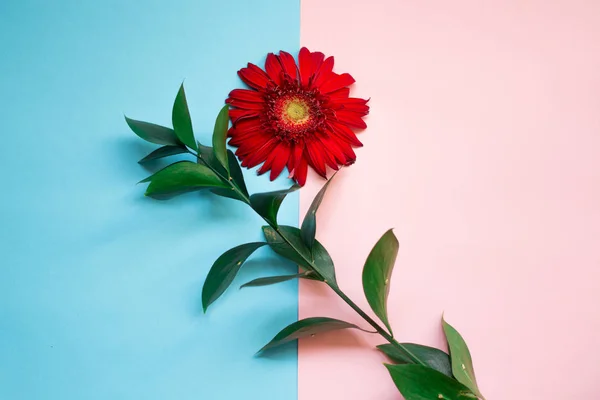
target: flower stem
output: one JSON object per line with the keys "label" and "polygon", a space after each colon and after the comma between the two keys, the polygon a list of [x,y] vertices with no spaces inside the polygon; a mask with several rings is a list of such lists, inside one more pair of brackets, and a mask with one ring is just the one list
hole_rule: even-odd
{"label": "flower stem", "polygon": [[[376,332],[391,344],[396,347],[408,356],[416,364],[426,365],[426,363],[420,359],[413,353],[400,343],[395,340],[391,335],[366,313],[343,292],[335,283],[329,282],[325,282],[332,290],[372,327],[376,330]],[[210,165],[198,154],[188,149],[188,152],[196,157],[201,162],[210,169],[225,182],[227,182],[236,193],[242,198],[244,202],[252,207],[249,198],[229,179],[225,177],[217,170]],[[306,259],[299,250],[295,247],[291,241],[287,239],[278,226],[269,221],[265,217],[261,216],[269,226],[274,229],[284,242],[288,245],[311,267],[316,271],[316,268],[313,261]]]}

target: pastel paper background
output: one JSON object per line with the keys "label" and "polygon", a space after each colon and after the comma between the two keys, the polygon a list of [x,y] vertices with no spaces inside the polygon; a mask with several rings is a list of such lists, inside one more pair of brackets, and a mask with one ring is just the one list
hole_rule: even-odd
{"label": "pastel paper background", "polygon": [[[273,358],[256,358],[253,354],[272,338],[276,330],[297,319],[297,282],[256,290],[236,290],[241,283],[259,276],[293,271],[295,267],[277,260],[264,249],[248,263],[230,291],[204,316],[201,310],[201,285],[214,259],[234,245],[261,239],[261,220],[235,201],[197,193],[164,202],[143,198],[144,186],[135,184],[150,173],[135,162],[156,147],[135,137],[124,122],[123,113],[135,118],[170,125],[172,102],[184,78],[192,117],[199,139],[209,144],[215,118],[230,90],[242,84],[235,72],[248,61],[262,62],[267,52],[281,48],[297,51],[299,42],[299,6],[296,0],[212,1],[25,1],[0,1],[0,104],[2,143],[0,154],[3,188],[0,204],[0,400],[80,400],[295,399],[297,395],[296,347],[292,345]],[[274,185],[248,171],[250,190],[264,191],[287,186],[285,178]],[[291,195],[280,214],[284,222],[294,224],[298,218],[298,196]]]}
{"label": "pastel paper background", "polygon": [[[0,159],[4,188],[0,203],[0,400],[209,399],[391,400],[400,398],[373,346],[382,342],[374,336],[347,332],[320,335],[291,346],[267,358],[252,355],[284,325],[302,316],[334,316],[366,326],[350,309],[320,285],[293,282],[238,292],[236,286],[255,277],[295,270],[262,249],[208,314],[201,315],[201,285],[214,258],[233,245],[260,239],[261,221],[240,204],[196,193],[164,203],[142,198],[143,186],[134,184],[150,172],[134,162],[154,148],[135,138],[124,123],[123,114],[168,125],[174,95],[184,78],[196,133],[207,143],[213,121],[228,91],[241,85],[234,73],[248,61],[262,65],[267,52],[283,49],[296,53],[300,44],[336,56],[336,72],[350,72],[357,80],[352,94],[370,99],[371,111],[356,165],[337,174],[319,213],[318,236],[334,256],[340,286],[366,310],[359,271],[372,245],[391,226],[402,244],[390,292],[390,318],[399,339],[444,347],[439,321],[442,313],[463,333],[471,348],[480,387],[488,399],[595,399],[599,393],[600,263],[600,3],[592,1],[433,1],[275,0],[103,2],[11,0],[0,2],[0,110],[3,144]],[[279,215],[283,223],[296,224],[323,182],[313,175],[305,189],[288,197]],[[274,185],[246,170],[250,191],[274,190],[290,183],[283,176]]]}
{"label": "pastel paper background", "polygon": [[[393,227],[401,245],[389,299],[390,319],[400,340],[443,346],[440,322],[442,312],[463,333],[471,348],[480,387],[488,399],[551,400],[597,398],[600,391],[600,311],[600,3],[591,1],[396,1],[302,0],[301,44],[336,56],[336,72],[350,72],[357,81],[352,94],[370,99],[371,111],[356,165],[338,174],[319,213],[318,235],[335,259],[340,286],[367,309],[360,283],[360,270],[371,247],[388,228]],[[368,346],[382,343],[376,336],[343,333],[301,342],[299,354],[299,396],[300,400],[351,399],[391,400],[400,398],[382,365],[384,358]],[[363,324],[344,303],[315,285],[301,281],[300,316],[328,315]],[[313,179],[301,194],[301,215],[322,183]]]}

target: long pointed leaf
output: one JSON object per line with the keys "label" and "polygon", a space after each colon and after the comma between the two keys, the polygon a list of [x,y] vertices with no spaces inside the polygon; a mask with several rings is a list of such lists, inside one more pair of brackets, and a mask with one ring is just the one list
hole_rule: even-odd
{"label": "long pointed leaf", "polygon": [[391,334],[392,330],[388,320],[387,309],[387,301],[390,284],[389,286],[391,276],[396,259],[399,247],[399,243],[392,230],[390,229],[382,236],[370,252],[363,269],[362,279],[364,292],[370,306],[374,312],[386,326]]}
{"label": "long pointed leaf", "polygon": [[[247,199],[249,196],[246,185],[244,179],[242,171],[233,152],[227,149],[229,166],[231,178],[236,187],[243,193],[243,196],[236,191],[231,189],[213,189],[211,190],[213,193],[223,197],[231,198],[237,200],[247,203]],[[216,161],[213,154],[212,158]]]}
{"label": "long pointed leaf", "polygon": [[179,146],[166,145],[155,150],[137,162],[141,164],[151,161],[163,158],[174,155],[185,153],[188,151],[185,147]]}
{"label": "long pointed leaf", "polygon": [[261,349],[260,348],[259,353],[264,351],[298,339],[310,336],[313,337],[317,334],[330,331],[344,329],[358,329],[367,332],[356,325],[332,318],[324,317],[313,317],[300,320],[289,325],[278,333],[272,340]]}
{"label": "long pointed leaf", "polygon": [[215,156],[222,166],[226,169],[229,175],[229,164],[227,154],[226,142],[229,122],[229,113],[228,115],[229,108],[226,104],[220,111],[216,119],[212,139],[213,149]]}
{"label": "long pointed leaf", "polygon": [[473,400],[477,398],[468,388],[456,380],[445,375],[433,369],[421,365],[413,364],[405,364],[403,365],[386,365],[387,368],[395,384],[406,400]]}
{"label": "long pointed leaf", "polygon": [[181,142],[182,142],[187,146],[195,150],[197,149],[197,143],[194,137],[193,129],[184,88],[183,83],[182,83],[175,100],[172,111],[172,121],[175,133]]}
{"label": "long pointed leaf", "polygon": [[329,185],[337,173],[337,172],[328,180],[315,197],[311,205],[306,214],[301,227],[301,232],[303,241],[307,245],[309,249],[312,249],[314,244],[316,233],[316,214],[319,207],[325,195],[327,189]]}
{"label": "long pointed leaf", "polygon": [[263,217],[270,223],[277,226],[277,217],[278,211],[283,201],[288,194],[299,189],[299,185],[294,185],[288,189],[271,192],[253,194],[250,198],[251,205],[256,212]]}
{"label": "long pointed leaf", "polygon": [[302,272],[302,273],[287,275],[258,278],[248,282],[240,286],[240,289],[246,287],[257,287],[270,285],[288,281],[293,279],[302,278],[306,277],[309,272]]}
{"label": "long pointed leaf", "polygon": [[125,116],[125,120],[132,131],[141,138],[149,142],[161,145],[181,146],[181,142],[177,137],[173,129],[158,125],[142,121],[131,119]]}
{"label": "long pointed leaf", "polygon": [[203,286],[202,295],[202,300],[204,313],[210,305],[219,298],[230,285],[245,261],[259,248],[267,244],[263,242],[254,242],[237,246],[225,252],[215,261],[208,274]]}
{"label": "long pointed leaf", "polygon": [[241,168],[235,155],[231,150],[227,150],[227,155],[231,177],[236,185],[245,195],[245,196],[249,197],[249,195]]}
{"label": "long pointed leaf", "polygon": [[198,147],[197,151],[198,153],[198,158],[197,162],[201,164],[206,164],[215,170],[220,174],[224,176],[227,174],[226,170],[222,166],[215,156],[212,147],[207,146],[197,143]]}
{"label": "long pointed leaf", "polygon": [[224,182],[209,169],[202,165],[187,161],[181,161],[168,166],[142,181],[143,182],[150,182],[145,195],[151,197],[158,197],[171,195],[175,195],[205,188],[224,188],[229,186]]}
{"label": "long pointed leaf", "polygon": [[442,318],[443,329],[448,343],[452,364],[452,369],[454,377],[460,382],[466,386],[474,393],[483,398],[481,393],[478,388],[471,356],[470,352],[466,343],[458,331],[449,324]]}
{"label": "long pointed leaf", "polygon": [[312,253],[306,246],[302,240],[300,231],[298,228],[282,225],[279,230],[286,240],[281,237],[278,232],[269,226],[263,226],[263,232],[270,247],[277,253],[306,269],[315,271],[319,277],[335,285],[336,281],[335,268],[332,260],[326,249],[316,239]]}
{"label": "long pointed leaf", "polygon": [[[452,369],[449,355],[441,350],[432,347],[411,343],[401,343],[402,346],[428,366],[452,378]],[[400,364],[410,364],[414,363],[409,354],[395,346],[391,344],[383,344],[376,347],[380,350],[393,361]]]}

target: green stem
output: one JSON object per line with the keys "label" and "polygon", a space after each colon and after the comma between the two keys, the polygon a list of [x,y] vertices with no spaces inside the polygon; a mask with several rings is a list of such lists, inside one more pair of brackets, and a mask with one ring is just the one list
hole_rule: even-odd
{"label": "green stem", "polygon": [[188,153],[196,157],[200,162],[211,170],[220,178],[225,182],[229,184],[232,189],[243,199],[246,204],[250,205],[250,200],[237,186],[237,185],[232,182],[232,180],[224,176],[217,170],[204,160],[200,154],[193,151],[187,148]]}
{"label": "green stem", "polygon": [[[413,362],[426,366],[426,364],[404,346],[398,342],[383,328],[357,305],[334,283],[325,281],[328,286],[345,302],[370,325],[375,329],[378,334],[388,341],[388,342],[402,351],[411,358]],[[188,152],[193,155],[206,166],[210,169],[225,182],[227,182],[236,193],[243,199],[245,203],[251,206],[250,200],[231,180],[224,176],[217,170],[210,165],[198,154],[188,149]],[[273,228],[287,245],[288,244],[313,270],[317,270],[312,260],[306,259],[298,249],[282,233],[278,226],[261,216],[269,226]]]}
{"label": "green stem", "polygon": [[398,342],[385,330],[375,321],[367,314],[361,309],[343,292],[336,286],[333,286],[328,283],[331,289],[343,300],[358,314],[368,323],[384,338],[391,344],[398,348],[408,355],[411,360],[418,364],[427,365],[421,360],[413,353],[404,346]]}

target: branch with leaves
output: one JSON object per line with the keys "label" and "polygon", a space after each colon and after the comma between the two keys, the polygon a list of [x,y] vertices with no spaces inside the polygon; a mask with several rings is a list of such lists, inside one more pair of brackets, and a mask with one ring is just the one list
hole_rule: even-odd
{"label": "branch with leaves", "polygon": [[203,285],[202,298],[204,312],[226,291],[246,261],[257,249],[266,246],[282,257],[298,265],[301,271],[296,274],[259,278],[246,283],[242,287],[271,285],[294,279],[310,279],[326,285],[356,312],[373,330],[362,328],[354,324],[327,317],[315,317],[299,320],[284,328],[258,351],[262,353],[288,342],[328,331],[354,329],[381,336],[386,343],[376,347],[391,360],[386,366],[396,386],[407,400],[440,400],[484,399],[477,385],[470,352],[463,338],[453,327],[442,319],[442,324],[449,348],[449,354],[439,349],[413,343],[401,343],[396,340],[388,318],[387,301],[392,273],[399,247],[398,241],[392,230],[385,232],[372,249],[364,265],[362,276],[364,294],[372,311],[380,322],[372,318],[344,293],[337,283],[334,263],[326,249],[316,238],[318,209],[333,178],[328,180],[313,200],[300,228],[278,224],[278,210],[288,194],[299,189],[299,185],[292,185],[289,189],[249,195],[237,157],[226,146],[229,124],[228,105],[223,107],[216,118],[211,146],[205,146],[195,139],[183,84],[175,99],[172,114],[173,129],[125,117],[129,127],[142,139],[162,146],[141,160],[142,163],[175,155],[187,154],[193,157],[193,161],[180,161],[167,166],[142,181],[148,183],[146,195],[160,200],[196,190],[207,189],[216,195],[245,203],[266,222],[262,229],[266,241],[241,244],[223,253],[213,264]]}

